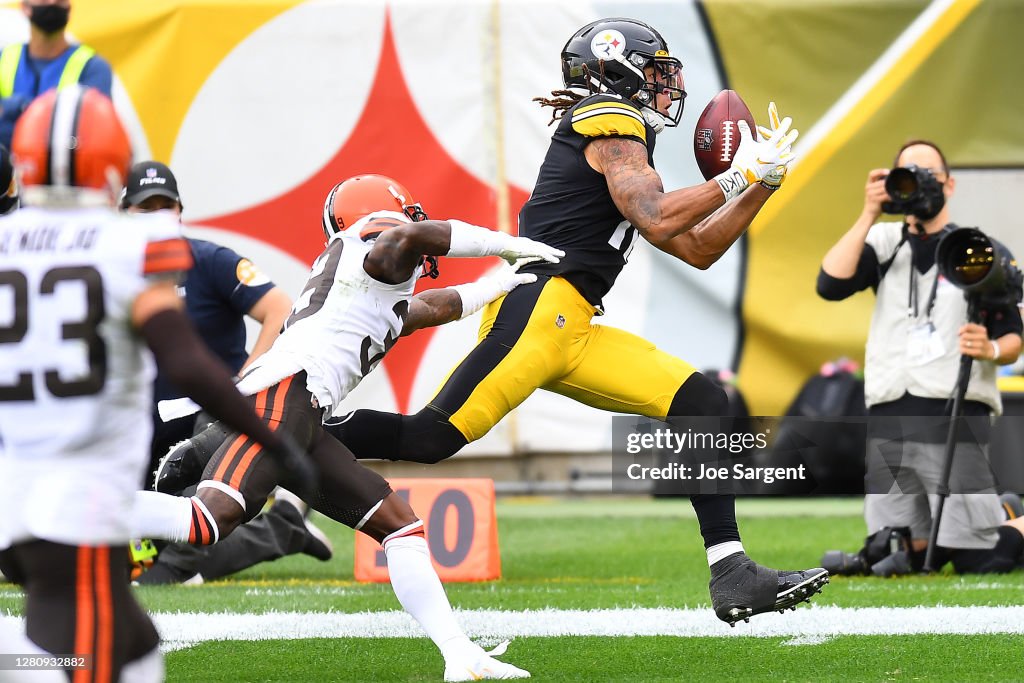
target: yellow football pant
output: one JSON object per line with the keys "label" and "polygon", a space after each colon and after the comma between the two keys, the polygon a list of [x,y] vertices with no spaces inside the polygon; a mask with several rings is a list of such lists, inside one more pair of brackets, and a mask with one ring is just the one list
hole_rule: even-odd
{"label": "yellow football pant", "polygon": [[675,394],[695,369],[689,364],[656,348],[653,344],[629,332],[591,322],[596,310],[563,278],[540,276],[536,283],[522,286],[485,307],[477,345],[453,371],[429,405],[444,414],[469,442],[480,438],[539,387],[603,410],[662,418],[666,417]]}

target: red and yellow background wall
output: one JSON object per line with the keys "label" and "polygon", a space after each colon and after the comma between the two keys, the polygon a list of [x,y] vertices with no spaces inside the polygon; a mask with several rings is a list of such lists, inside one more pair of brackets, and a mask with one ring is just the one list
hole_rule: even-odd
{"label": "red and yellow background wall", "polygon": [[[739,91],[760,123],[770,100],[801,129],[798,165],[743,239],[712,269],[700,273],[640,243],[607,302],[603,322],[635,331],[701,368],[732,367],[755,414],[777,414],[824,361],[844,354],[860,359],[873,298],[865,293],[839,305],[817,299],[813,288],[821,257],[859,213],[868,169],[890,166],[898,145],[910,138],[930,138],[941,144],[959,180],[953,215],[960,224],[978,225],[1024,252],[1024,226],[1016,200],[1024,189],[1024,57],[1018,43],[1024,33],[1024,0],[877,0],[649,2],[354,0],[74,0],[69,31],[108,58],[115,70],[115,102],[132,130],[137,156],[168,162],[178,177],[191,234],[228,244],[251,258],[294,296],[324,241],[319,226],[323,198],[333,184],[355,173],[391,174],[405,184],[433,218],[451,217],[514,232],[518,210],[527,198],[550,139],[549,112],[530,100],[560,86],[559,49],[578,27],[601,16],[633,16],[657,27],[684,64],[688,103],[682,124],[659,135],[656,163],[668,189],[702,182],[692,156],[692,136],[697,116],[711,97],[725,86]],[[474,319],[405,338],[349,400],[352,405],[407,411],[419,409],[475,340]],[[540,391],[468,452],[606,450],[610,445],[610,417]],[[496,266],[491,261],[443,259],[441,285],[471,280]],[[0,2],[0,44],[26,39],[28,27],[17,2]]]}

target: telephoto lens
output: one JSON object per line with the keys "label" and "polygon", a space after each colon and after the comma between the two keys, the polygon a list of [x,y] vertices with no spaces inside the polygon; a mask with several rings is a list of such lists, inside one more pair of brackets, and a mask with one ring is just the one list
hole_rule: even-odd
{"label": "telephoto lens", "polygon": [[840,575],[844,576],[863,575],[868,573],[868,568],[863,556],[859,553],[849,553],[839,550],[826,551],[821,560],[821,566],[825,569],[832,575]]}

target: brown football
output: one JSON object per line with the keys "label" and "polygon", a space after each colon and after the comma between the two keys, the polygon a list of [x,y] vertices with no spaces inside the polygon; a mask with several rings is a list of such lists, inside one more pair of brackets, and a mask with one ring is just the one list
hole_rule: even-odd
{"label": "brown football", "polygon": [[723,90],[711,100],[699,117],[694,134],[694,151],[697,164],[705,179],[710,179],[729,169],[740,140],[740,135],[736,124],[740,120],[746,120],[753,135],[755,130],[755,124],[749,109],[737,93],[732,90]]}

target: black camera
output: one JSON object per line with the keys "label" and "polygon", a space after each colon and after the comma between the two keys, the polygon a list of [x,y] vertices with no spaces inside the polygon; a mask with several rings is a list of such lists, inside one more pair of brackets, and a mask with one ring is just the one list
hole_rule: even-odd
{"label": "black camera", "polygon": [[980,313],[1009,315],[1024,297],[1024,278],[1013,257],[1004,245],[986,235],[978,228],[957,228],[944,235],[937,246],[936,259],[940,274],[963,291]]}
{"label": "black camera", "polygon": [[930,170],[913,165],[891,169],[885,180],[885,189],[892,200],[882,203],[882,209],[886,214],[901,215],[913,215],[923,220],[927,220],[937,215],[943,208],[945,201],[942,185],[934,176]]}

